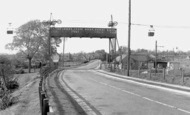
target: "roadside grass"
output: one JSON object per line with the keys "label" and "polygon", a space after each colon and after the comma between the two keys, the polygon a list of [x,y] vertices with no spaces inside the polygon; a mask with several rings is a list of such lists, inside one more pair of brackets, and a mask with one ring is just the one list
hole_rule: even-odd
{"label": "roadside grass", "polygon": [[[0,110],[4,110],[9,107],[12,106],[12,105],[17,103],[18,102],[18,98],[17,97],[13,97],[11,94],[11,91],[7,91],[3,93],[1,98],[0,101]],[[1,91],[1,93],[2,93],[2,92]]]}
{"label": "roadside grass", "polygon": [[[35,73],[40,71],[40,69],[38,68],[34,69],[33,67],[31,70],[31,73]],[[25,73],[29,73],[28,70],[29,69],[23,69]]]}
{"label": "roadside grass", "polygon": [[184,80],[181,75],[181,71],[179,70],[174,70],[169,72],[168,75],[166,72],[165,77],[163,73],[151,73],[151,75],[150,77],[150,73],[143,73],[143,71],[140,72],[140,74],[138,74],[138,70],[131,72],[131,76],[134,77],[136,77],[149,80],[160,82],[164,82],[166,83],[179,85],[188,86],[190,87],[190,81],[189,77],[184,77]]}
{"label": "roadside grass", "polygon": [[[38,87],[40,79],[39,78],[39,74],[37,73],[27,73],[23,74],[16,74],[14,75],[15,79],[18,79],[19,86],[20,87],[11,94],[13,98],[14,97],[17,97],[15,98],[16,103],[9,107],[4,110],[0,111],[0,115],[40,115],[40,109],[39,100]],[[11,98],[11,97],[7,97],[7,98]]]}
{"label": "roadside grass", "polygon": [[[179,85],[186,86],[190,87],[190,61],[185,60],[184,62],[183,60],[181,64],[180,62],[180,67],[182,67],[184,71],[183,76],[184,74],[184,78],[182,77],[181,70],[172,70],[167,73],[166,71],[165,75],[164,77],[163,70],[161,73],[157,73],[155,74],[154,72],[150,74],[149,70],[140,70],[140,72],[137,70],[130,70],[130,76],[133,77],[144,79],[160,82],[162,82],[166,83]],[[127,70],[123,70],[115,69],[117,70],[113,73],[117,73],[118,74],[127,76]],[[101,68],[106,71],[109,71],[110,73],[110,69],[103,65]]]}

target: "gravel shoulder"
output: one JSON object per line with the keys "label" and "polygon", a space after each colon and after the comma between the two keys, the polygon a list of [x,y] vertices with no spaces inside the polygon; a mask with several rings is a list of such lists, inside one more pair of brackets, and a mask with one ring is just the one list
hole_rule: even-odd
{"label": "gravel shoulder", "polygon": [[85,115],[84,111],[81,108],[78,104],[78,103],[74,102],[76,101],[71,98],[71,97],[65,90],[62,86],[59,81],[59,73],[55,73],[50,77],[48,79],[47,87],[48,98],[49,96],[50,106],[51,106],[53,110],[53,114],[56,115],[62,115],[60,114],[69,115]]}

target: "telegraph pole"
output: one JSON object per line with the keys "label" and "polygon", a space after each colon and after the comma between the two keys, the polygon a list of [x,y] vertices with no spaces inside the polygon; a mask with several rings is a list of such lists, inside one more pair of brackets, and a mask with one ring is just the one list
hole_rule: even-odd
{"label": "telegraph pole", "polygon": [[157,64],[158,54],[158,50],[157,52],[158,47],[165,47],[163,46],[158,46],[157,41],[156,39],[155,44],[155,76],[157,72]]}
{"label": "telegraph pole", "polygon": [[48,41],[48,45],[49,49],[48,47],[49,57],[49,65],[51,68],[51,34],[50,36],[51,32],[50,34],[51,30],[51,28],[52,22],[51,24],[52,13],[50,14],[49,27],[49,32]]}
{"label": "telegraph pole", "polygon": [[157,72],[157,39],[155,42],[155,75]]}
{"label": "telegraph pole", "polygon": [[64,58],[65,46],[65,38],[63,38],[63,68],[64,66]]}
{"label": "telegraph pole", "polygon": [[129,17],[128,22],[128,57],[127,70],[127,76],[129,76],[130,64],[130,51],[131,53],[130,48],[130,44],[131,30],[131,0],[129,0],[129,8],[128,19]]}
{"label": "telegraph pole", "polygon": [[[113,54],[110,56],[113,58],[116,58],[116,43],[117,37],[114,39],[109,38],[109,53],[110,55],[110,46],[113,47],[111,49],[115,51],[113,52],[111,52],[112,53],[114,53],[114,57]],[[115,21],[113,21],[113,18],[111,14],[111,20],[108,24],[108,27],[114,28],[113,27],[117,26],[118,23]],[[114,71],[116,67],[116,66],[115,62],[116,64],[116,59],[115,59],[114,66]],[[112,70],[112,63],[111,65],[111,72]],[[114,43],[114,44],[111,43],[115,42]]]}
{"label": "telegraph pole", "polygon": [[49,21],[45,21],[46,24],[48,24],[49,28],[48,43],[48,47],[49,59],[49,66],[51,66],[51,54],[52,56],[51,47],[51,26],[54,26],[57,22],[57,24],[61,24],[62,22],[62,21],[58,19],[59,20],[52,20],[52,12],[50,15],[50,20]]}

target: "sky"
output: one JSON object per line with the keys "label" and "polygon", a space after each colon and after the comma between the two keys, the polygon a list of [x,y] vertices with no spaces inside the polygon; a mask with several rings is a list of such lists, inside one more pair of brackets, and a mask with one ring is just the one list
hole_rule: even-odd
{"label": "sky", "polygon": [[[118,22],[117,29],[117,36],[120,46],[127,46],[128,42],[128,0],[1,0],[0,8],[0,12],[1,16],[0,21],[0,53],[16,53],[16,51],[12,51],[5,49],[5,45],[12,42],[14,35],[7,35],[6,33],[7,29],[12,28],[17,28],[23,24],[27,23],[28,21],[37,19],[42,20],[50,20],[50,13],[53,13],[52,19],[61,19],[63,23],[55,26],[62,27],[101,27],[106,28],[108,23],[111,19],[111,15],[113,15],[113,20]],[[186,51],[190,50],[190,18],[189,14],[190,8],[189,6],[190,2],[189,0],[131,0],[132,7],[131,8],[131,24],[132,22],[131,31],[131,49],[134,50],[138,49],[142,49],[155,50],[155,41],[158,40],[158,46],[165,46],[163,47],[158,47],[158,50],[164,51],[168,50],[172,50],[179,51]],[[91,38],[68,38],[66,42],[65,53],[90,52],[101,49],[105,49],[108,53],[108,39]],[[149,25],[153,25],[155,30],[155,37],[148,37]],[[63,48],[61,44],[57,52],[61,53]],[[9,23],[12,23],[11,27],[9,27]]]}

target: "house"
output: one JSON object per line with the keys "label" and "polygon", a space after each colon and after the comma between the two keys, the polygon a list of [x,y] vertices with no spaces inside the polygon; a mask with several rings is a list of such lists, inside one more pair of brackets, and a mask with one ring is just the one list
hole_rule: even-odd
{"label": "house", "polygon": [[169,61],[158,59],[156,64],[155,63],[154,61],[154,67],[155,69],[155,64],[157,67],[158,69],[162,69],[165,68],[166,70],[168,62]]}
{"label": "house", "polygon": [[[131,62],[130,66],[131,66],[130,68],[134,70],[140,69],[138,68],[140,67],[142,69],[147,69],[148,67],[148,63],[153,62],[154,59],[152,55],[144,54],[134,53],[136,54],[131,54],[131,57],[130,62]],[[122,68],[126,69],[127,67],[127,61],[128,59],[126,54],[124,54],[121,56],[116,57],[116,63],[120,64],[118,63],[122,62]]]}
{"label": "house", "polygon": [[167,63],[167,66],[168,70],[176,70],[180,68],[180,62],[171,61]]}
{"label": "house", "polygon": [[190,56],[187,56],[186,59],[189,60],[190,58]]}

